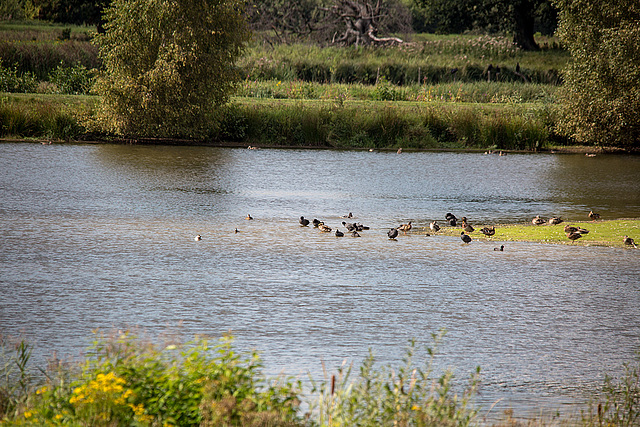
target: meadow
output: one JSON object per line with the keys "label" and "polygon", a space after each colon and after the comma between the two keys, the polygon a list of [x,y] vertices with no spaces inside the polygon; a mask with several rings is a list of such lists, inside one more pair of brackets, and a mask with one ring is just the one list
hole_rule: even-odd
{"label": "meadow", "polygon": [[[540,38],[541,52],[522,52],[502,36],[440,36],[419,34],[410,36],[405,44],[392,48],[348,48],[305,44],[269,45],[255,38],[237,65],[241,78],[231,104],[214,110],[198,135],[175,135],[175,140],[219,144],[223,143],[270,146],[304,146],[334,148],[490,149],[539,150],[571,143],[554,129],[558,119],[556,95],[561,86],[561,70],[570,58],[554,38]],[[99,102],[91,87],[100,68],[96,48],[89,42],[93,28],[0,22],[0,90],[6,93],[0,98],[1,138],[28,138],[66,141],[83,140],[116,140],[95,116]]]}

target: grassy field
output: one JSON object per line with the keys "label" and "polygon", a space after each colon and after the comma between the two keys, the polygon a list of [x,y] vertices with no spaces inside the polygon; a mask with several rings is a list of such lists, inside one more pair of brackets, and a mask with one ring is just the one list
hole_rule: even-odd
{"label": "grassy field", "polygon": [[[472,224],[476,231],[468,233],[473,239],[480,240],[501,242],[508,241],[523,241],[573,245],[618,247],[634,248],[623,243],[623,236],[627,235],[640,243],[640,219],[617,219],[615,220],[566,222],[556,225],[510,224],[506,225],[484,224]],[[583,234],[581,238],[575,241],[568,240],[563,228],[568,224],[589,230],[589,234]],[[459,227],[443,227],[436,235],[459,236],[463,228]],[[481,233],[480,228],[495,226],[496,231],[494,236],[488,237]],[[433,234],[430,230],[424,229],[416,232]]]}

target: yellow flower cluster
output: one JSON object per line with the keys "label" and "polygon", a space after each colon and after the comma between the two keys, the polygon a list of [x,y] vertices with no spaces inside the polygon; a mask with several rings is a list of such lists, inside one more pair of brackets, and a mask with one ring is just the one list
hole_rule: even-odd
{"label": "yellow flower cluster", "polygon": [[73,390],[73,395],[69,401],[71,404],[78,403],[93,403],[99,395],[119,395],[114,402],[119,405],[124,405],[126,401],[133,393],[130,389],[124,390],[125,380],[117,376],[112,372],[105,374],[99,373],[95,380],[90,381],[88,384],[77,387]]}

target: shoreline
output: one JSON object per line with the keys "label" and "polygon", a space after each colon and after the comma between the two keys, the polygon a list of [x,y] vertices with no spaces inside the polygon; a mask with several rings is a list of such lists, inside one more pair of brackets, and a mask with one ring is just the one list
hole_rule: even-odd
{"label": "shoreline", "polygon": [[[60,144],[100,144],[133,145],[182,146],[189,146],[260,149],[289,149],[312,150],[360,151],[383,152],[397,152],[398,147],[378,148],[356,147],[345,147],[329,145],[322,146],[312,145],[260,144],[248,145],[244,142],[191,140],[167,138],[124,138],[104,139],[96,138],[84,140],[61,140],[42,138],[23,138],[5,137],[0,139],[0,143],[37,143],[45,145]],[[455,148],[450,147],[432,148],[407,148],[401,147],[403,152],[453,152],[487,154],[570,154],[603,155],[619,154],[628,155],[640,155],[640,150],[631,150],[614,147],[597,147],[577,145],[575,146],[555,146],[534,150],[500,149],[494,149],[465,147]]]}

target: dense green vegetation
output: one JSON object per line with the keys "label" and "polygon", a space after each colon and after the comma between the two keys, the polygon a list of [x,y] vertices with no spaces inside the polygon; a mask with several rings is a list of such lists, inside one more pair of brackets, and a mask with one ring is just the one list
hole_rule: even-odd
{"label": "dense green vegetation", "polygon": [[[235,350],[230,336],[211,341],[200,337],[185,343],[171,339],[155,342],[128,332],[118,332],[108,336],[97,334],[85,360],[71,363],[55,360],[39,372],[30,365],[31,347],[23,340],[0,337],[0,424],[11,426],[87,426],[131,425],[136,426],[361,426],[468,426],[486,423],[474,401],[479,386],[480,368],[470,374],[469,381],[458,381],[450,370],[437,377],[434,373],[434,357],[445,332],[433,335],[434,347],[423,350],[410,342],[400,366],[380,365],[371,354],[354,372],[353,366],[344,365],[322,381],[313,381],[311,390],[304,390],[300,381],[290,377],[267,378],[262,372],[262,363],[257,352],[242,353]],[[580,418],[531,420],[529,425],[631,426],[640,420],[640,392],[639,388],[640,362],[625,364],[625,374],[620,378],[606,378],[601,395],[596,396]],[[496,420],[497,425],[521,425],[507,414],[504,421]]]}
{"label": "dense green vegetation", "polygon": [[[0,90],[5,92],[94,95],[96,88],[102,95],[98,108],[91,107],[54,120],[24,111],[24,103],[4,100],[0,135],[75,139],[124,137],[131,139],[155,137],[215,142],[225,139],[239,143],[301,145],[301,138],[313,136],[305,145],[331,147],[500,148],[537,150],[556,145],[579,144],[637,150],[639,142],[637,19],[639,15],[635,2],[619,0],[603,15],[587,0],[575,7],[560,0],[554,3],[560,10],[560,35],[574,58],[552,37],[536,35],[534,52],[510,41],[505,31],[519,27],[518,7],[541,29],[555,27],[555,9],[545,0],[502,0],[491,10],[471,12],[464,1],[444,2],[433,0],[379,2],[374,10],[408,10],[435,21],[441,29],[451,24],[452,10],[465,11],[466,29],[483,30],[490,35],[463,35],[403,34],[403,44],[388,36],[386,43],[370,27],[369,41],[376,46],[341,46],[313,42],[310,32],[318,31],[328,4],[336,11],[368,12],[352,0],[343,0],[340,5],[309,0],[287,9],[287,0],[275,0],[253,5],[245,11],[251,25],[268,31],[255,33],[242,58],[238,56],[246,34],[242,25],[230,25],[223,33],[237,42],[228,57],[197,49],[205,35],[192,31],[197,25],[173,29],[165,14],[154,14],[151,0],[139,0],[149,7],[146,14],[138,15],[117,11],[118,1],[104,18],[117,22],[121,32],[111,31],[96,38],[103,48],[101,56],[92,42],[93,28],[78,26],[19,25],[12,21],[0,25]],[[380,14],[376,29],[403,28],[399,23],[386,22]],[[223,106],[237,77],[235,104]],[[394,105],[359,104],[355,101],[388,101]],[[309,34],[286,37],[306,25]],[[286,18],[302,20],[286,30]],[[297,107],[275,100],[296,99]],[[144,37],[139,28],[157,28]],[[28,8],[26,2],[16,0],[14,7]],[[233,13],[239,13],[239,3],[232,3]],[[297,40],[293,43],[273,43],[277,40]],[[440,108],[441,101],[456,105]],[[363,16],[354,16],[353,26]],[[205,15],[190,17],[196,22]],[[395,136],[384,130],[394,128]],[[61,127],[55,123],[72,123]]]}
{"label": "dense green vegetation", "polygon": [[560,34],[574,57],[566,72],[566,86],[561,101],[564,112],[561,127],[563,132],[583,141],[593,144],[607,140],[612,145],[623,147],[637,147],[640,143],[640,20],[640,3],[636,1],[615,0],[602,9],[599,3],[591,0],[570,1],[557,0],[557,4],[562,8]]}

